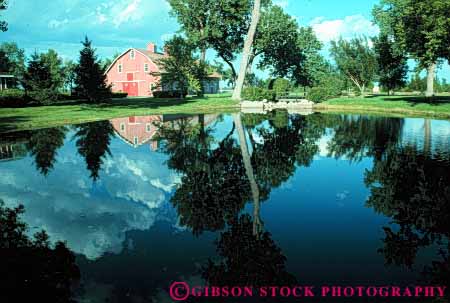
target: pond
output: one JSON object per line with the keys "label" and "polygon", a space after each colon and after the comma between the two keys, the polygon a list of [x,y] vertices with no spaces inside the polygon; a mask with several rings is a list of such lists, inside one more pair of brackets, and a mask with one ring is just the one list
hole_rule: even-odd
{"label": "pond", "polygon": [[[51,243],[63,240],[76,257],[74,266],[79,270],[80,280],[74,287],[74,297],[81,302],[170,302],[170,287],[176,280],[190,285],[235,286],[307,285],[317,287],[325,285],[359,286],[410,285],[447,285],[449,273],[450,129],[450,121],[354,115],[337,115],[323,114],[299,115],[278,111],[268,114],[171,115],[130,117],[47,129],[0,134],[0,198],[9,208],[24,204],[23,219],[28,226],[28,235],[44,229]],[[249,298],[191,298],[192,302],[254,302]],[[374,298],[371,302],[400,302],[399,297],[393,300]],[[335,298],[329,298],[329,302],[342,302]],[[273,298],[268,302],[287,301]]]}

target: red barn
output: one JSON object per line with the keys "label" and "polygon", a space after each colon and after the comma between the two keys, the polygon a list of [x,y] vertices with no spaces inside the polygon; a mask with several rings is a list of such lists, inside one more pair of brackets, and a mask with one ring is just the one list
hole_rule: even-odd
{"label": "red barn", "polygon": [[[108,84],[112,84],[112,92],[127,92],[129,96],[153,96],[152,92],[158,89],[157,87],[160,80],[160,76],[154,75],[161,72],[161,68],[158,63],[158,61],[168,55],[157,51],[155,43],[149,43],[146,49],[130,48],[115,59],[106,71]],[[218,73],[214,73],[209,76],[208,80],[204,82],[205,93],[219,93],[219,84],[221,77]],[[162,84],[163,89],[166,87]]]}

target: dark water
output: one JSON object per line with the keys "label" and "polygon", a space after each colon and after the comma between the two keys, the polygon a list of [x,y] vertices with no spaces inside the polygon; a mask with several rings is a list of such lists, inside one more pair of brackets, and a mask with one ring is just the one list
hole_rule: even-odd
{"label": "dark water", "polygon": [[[390,118],[349,115],[291,115],[281,111],[267,115],[250,114],[185,116],[181,115],[131,117],[49,129],[2,134],[0,144],[0,198],[9,209],[23,203],[25,210],[22,218],[28,226],[27,236],[43,229],[48,233],[50,243],[63,240],[77,258],[72,260],[69,251],[43,261],[28,251],[11,252],[21,261],[3,265],[2,284],[13,278],[21,280],[9,292],[17,295],[28,290],[43,296],[55,285],[58,289],[47,302],[68,302],[69,296],[80,302],[170,302],[169,287],[176,280],[192,285],[233,286],[309,285],[319,287],[323,285],[366,286],[448,285],[449,273],[450,133],[450,121]],[[190,298],[191,302],[253,302],[249,299]],[[33,265],[42,263],[48,264],[43,275]],[[286,302],[288,299],[273,298],[256,302]],[[23,272],[34,276],[31,281],[16,276]],[[2,216],[3,232],[12,221]],[[329,302],[354,302],[355,297],[341,301],[330,297]],[[401,299],[385,299],[367,302],[401,302]],[[33,278],[41,282],[36,289]],[[4,295],[4,300],[18,301]],[[409,297],[405,302],[416,302]]]}

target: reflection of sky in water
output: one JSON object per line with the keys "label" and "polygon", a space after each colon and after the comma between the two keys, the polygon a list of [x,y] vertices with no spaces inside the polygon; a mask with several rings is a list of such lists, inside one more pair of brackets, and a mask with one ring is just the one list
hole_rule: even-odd
{"label": "reflection of sky in water", "polygon": [[[146,252],[149,268],[154,265],[159,268],[172,264],[178,266],[168,270],[168,280],[191,271],[194,266],[182,270],[180,266],[215,256],[212,244],[215,236],[209,235],[196,239],[187,231],[178,233],[177,218],[168,200],[181,178],[166,166],[167,155],[151,151],[147,144],[135,149],[117,138],[113,139],[110,148],[113,156],[106,160],[97,183],[93,184],[85,167],[85,161],[78,155],[71,133],[67,137],[65,144],[59,151],[55,168],[46,179],[35,170],[33,160],[29,157],[20,160],[0,163],[0,196],[10,206],[21,202],[26,206],[25,218],[29,226],[46,229],[53,240],[66,240],[70,248],[90,259],[97,259],[108,251],[119,255],[123,250],[122,243],[129,243],[134,249]],[[262,204],[261,215],[265,230],[269,231],[287,259],[288,270],[298,275],[300,280],[308,274],[309,281],[323,281],[325,271],[329,281],[338,281],[350,280],[358,273],[373,281],[387,277],[395,272],[398,277],[405,277],[406,271],[385,270],[383,256],[377,253],[383,234],[382,226],[388,223],[389,219],[364,206],[369,193],[364,184],[364,172],[373,166],[372,160],[367,158],[355,163],[342,158],[338,160],[328,157],[328,145],[334,134],[330,130],[318,141],[319,151],[310,167],[298,167],[293,176],[271,192],[269,199]],[[403,142],[423,142],[423,119],[405,119],[402,138]],[[447,142],[450,135],[450,122],[431,120],[432,143]],[[234,117],[226,115],[211,127],[216,144],[231,131]],[[106,262],[119,277],[123,273],[122,268],[137,262],[128,256],[118,256],[121,261],[114,264]],[[151,232],[159,221],[164,221],[171,227],[169,232]],[[251,214],[252,205],[248,204],[246,208]],[[162,291],[158,296],[164,296]]]}
{"label": "reflection of sky in water", "polygon": [[52,240],[66,240],[72,249],[91,258],[96,258],[105,252],[119,252],[126,231],[136,229],[141,230],[148,229],[157,220],[169,220],[176,222],[175,218],[164,218],[167,205],[167,196],[172,190],[179,177],[164,164],[166,156],[159,153],[151,152],[147,145],[136,149],[131,148],[117,138],[112,140],[111,147],[112,157],[108,157],[100,174],[100,180],[94,184],[90,178],[83,159],[78,154],[72,137],[74,133],[68,133],[65,144],[58,152],[57,162],[54,169],[47,178],[39,174],[34,168],[33,160],[29,157],[16,161],[1,163],[0,189],[1,197],[10,206],[20,202],[26,206],[25,220],[33,228],[43,228],[48,232]]}

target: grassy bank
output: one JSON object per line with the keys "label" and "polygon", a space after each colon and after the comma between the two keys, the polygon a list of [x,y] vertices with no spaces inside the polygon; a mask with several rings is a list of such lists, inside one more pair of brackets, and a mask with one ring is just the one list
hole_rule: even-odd
{"label": "grassy bank", "polygon": [[137,98],[116,99],[104,104],[93,105],[83,104],[80,102],[68,102],[50,106],[43,106],[20,108],[0,108],[0,132],[52,127],[63,125],[110,119],[112,118],[139,115],[169,114],[180,113],[191,114],[236,111],[238,107],[238,103],[230,99],[229,95],[210,95],[203,98],[188,98],[183,100],[173,99]]}
{"label": "grassy bank", "polygon": [[401,96],[384,96],[379,95],[375,96],[348,98],[347,97],[331,99],[316,105],[315,109],[319,111],[354,113],[377,113],[386,115],[405,116],[432,117],[439,118],[450,119],[450,96],[445,95],[434,97],[431,102],[428,98],[421,96],[413,96],[409,95]]}
{"label": "grassy bank", "polygon": [[[115,99],[105,104],[93,105],[84,104],[80,102],[67,102],[56,105],[21,108],[0,108],[0,132],[23,130],[50,127],[123,117],[136,115],[177,114],[183,113],[188,114],[231,112],[239,110],[239,106],[237,102],[231,100],[229,95],[210,95],[203,98],[188,98],[184,100],[170,99],[138,98]],[[371,96],[364,98],[336,98],[316,105],[314,110],[323,112],[336,113],[377,114],[385,116],[411,116],[437,118],[450,119],[450,95],[436,97],[431,104],[425,97],[415,96]]]}

